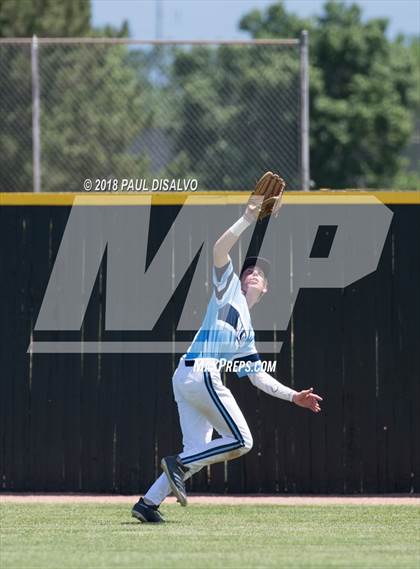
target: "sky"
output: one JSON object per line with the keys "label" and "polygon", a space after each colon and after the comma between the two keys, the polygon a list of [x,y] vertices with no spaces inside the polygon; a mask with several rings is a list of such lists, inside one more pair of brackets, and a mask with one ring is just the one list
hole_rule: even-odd
{"label": "sky", "polygon": [[[119,27],[124,20],[129,21],[130,37],[145,40],[161,39],[165,40],[232,40],[249,39],[248,34],[238,31],[238,23],[243,15],[256,8],[262,10],[274,3],[274,0],[92,0],[92,17],[94,27],[109,24]],[[356,3],[362,8],[363,19],[385,17],[389,19],[388,36],[392,39],[399,33],[410,35],[420,35],[420,0],[346,0],[349,4]],[[302,17],[307,17],[320,14],[325,0],[285,0],[286,9]]]}

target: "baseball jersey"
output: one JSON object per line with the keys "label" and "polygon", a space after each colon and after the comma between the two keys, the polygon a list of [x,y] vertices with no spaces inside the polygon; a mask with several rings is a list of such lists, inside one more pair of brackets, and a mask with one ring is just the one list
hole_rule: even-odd
{"label": "baseball jersey", "polygon": [[[219,268],[213,267],[213,293],[207,308],[204,320],[202,325],[196,334],[185,356],[187,360],[202,358],[215,358],[219,360],[224,359],[228,361],[245,360],[249,362],[256,362],[260,360],[255,344],[255,334],[252,326],[250,314],[245,296],[242,292],[240,279],[234,271],[231,258],[224,267]],[[248,375],[249,371],[245,373],[238,373],[239,376]]]}

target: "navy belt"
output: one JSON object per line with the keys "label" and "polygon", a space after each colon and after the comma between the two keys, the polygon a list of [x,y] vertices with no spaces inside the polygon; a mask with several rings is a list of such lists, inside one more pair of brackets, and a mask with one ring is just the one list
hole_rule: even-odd
{"label": "navy belt", "polygon": [[[249,362],[253,362],[261,360],[259,354],[255,353],[247,356],[236,358],[232,361],[235,362],[242,362],[240,361]],[[186,367],[193,367],[195,364],[195,359],[187,360],[186,358],[184,361]]]}

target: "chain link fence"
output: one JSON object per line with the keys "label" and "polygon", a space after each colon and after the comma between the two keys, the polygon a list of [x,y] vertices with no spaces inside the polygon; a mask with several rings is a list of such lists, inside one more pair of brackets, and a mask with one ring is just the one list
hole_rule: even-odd
{"label": "chain link fence", "polygon": [[305,119],[305,53],[299,40],[280,40],[215,44],[149,43],[116,39],[0,40],[0,191],[30,191],[34,188],[44,192],[83,191],[84,179],[124,179],[149,180],[153,178],[181,179],[197,178],[199,190],[246,190],[267,168],[279,171],[287,180],[289,189],[304,189],[310,174],[305,159],[308,131]]}

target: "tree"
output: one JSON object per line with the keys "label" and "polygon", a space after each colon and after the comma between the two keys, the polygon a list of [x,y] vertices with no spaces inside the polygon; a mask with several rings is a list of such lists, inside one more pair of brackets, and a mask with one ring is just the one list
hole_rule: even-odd
{"label": "tree", "polygon": [[386,36],[387,20],[379,19],[362,22],[360,8],[356,5],[348,5],[342,2],[329,1],[325,4],[323,14],[315,19],[303,21],[292,14],[287,13],[282,3],[269,7],[264,14],[254,10],[240,21],[240,28],[249,32],[254,38],[271,37],[296,37],[302,28],[310,29],[311,82],[310,87],[311,148],[311,174],[317,186],[340,188],[353,187],[389,187],[402,167],[401,152],[408,142],[412,127],[411,110],[414,100],[415,84],[413,80],[414,61],[401,37],[392,43]]}
{"label": "tree", "polygon": [[189,174],[199,177],[201,189],[245,189],[260,177],[262,171],[277,167],[288,177],[289,187],[299,187],[299,169],[298,134],[297,130],[299,59],[297,50],[272,46],[224,46],[216,48],[198,47],[177,52],[174,59],[172,82],[177,98],[178,117],[173,126],[175,146],[181,167],[186,168]]}
{"label": "tree", "polygon": [[41,83],[49,89],[42,97],[41,130],[42,134],[42,168],[45,173],[42,184],[44,191],[82,191],[84,179],[143,177],[148,174],[148,159],[133,152],[133,144],[147,122],[142,102],[142,92],[136,72],[127,62],[128,55],[126,45],[100,45],[56,46],[43,47]]}
{"label": "tree", "polygon": [[[128,48],[122,45],[55,45],[39,46],[39,60],[41,99],[41,163],[43,191],[81,191],[84,178],[128,177],[148,174],[147,158],[138,155],[133,149],[134,142],[150,119],[144,109],[138,68],[130,63]],[[3,89],[0,94],[0,186],[3,191],[29,191],[32,186],[32,138],[31,69],[30,50],[27,45],[0,46],[0,69],[3,83],[12,89]],[[83,0],[65,0],[61,2],[50,0],[33,0],[22,3],[18,0],[0,0],[0,36],[9,37],[37,35],[51,37],[106,35],[123,36],[129,32],[125,23],[119,31],[108,27],[101,30],[92,29],[90,23],[90,2]]]}
{"label": "tree", "polygon": [[413,128],[410,142],[404,151],[403,158],[406,164],[405,169],[398,173],[395,182],[395,187],[402,190],[420,190],[420,38],[413,36],[409,44],[409,48],[411,57],[414,63],[414,78],[415,89],[413,93],[413,103],[411,111]]}
{"label": "tree", "polygon": [[0,0],[0,37],[30,37],[35,34],[41,37],[81,37],[89,34],[90,30],[91,9],[90,2],[85,0],[59,0],[24,0]]}

